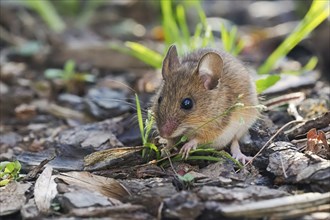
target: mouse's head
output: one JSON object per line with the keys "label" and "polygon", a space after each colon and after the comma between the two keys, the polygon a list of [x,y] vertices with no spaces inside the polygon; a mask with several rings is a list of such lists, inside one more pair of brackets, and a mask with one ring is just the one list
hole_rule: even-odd
{"label": "mouse's head", "polygon": [[181,63],[178,56],[177,51],[175,46],[171,46],[168,51],[163,63],[162,69],[163,83],[156,97],[153,107],[156,122],[160,135],[164,138],[175,138],[183,135],[201,125],[210,119],[210,112],[214,111],[213,106],[214,98],[217,94],[216,88],[218,88],[223,70],[223,61],[220,55],[214,52],[207,52],[203,54],[196,53],[196,57],[192,57],[192,59],[186,59]]}

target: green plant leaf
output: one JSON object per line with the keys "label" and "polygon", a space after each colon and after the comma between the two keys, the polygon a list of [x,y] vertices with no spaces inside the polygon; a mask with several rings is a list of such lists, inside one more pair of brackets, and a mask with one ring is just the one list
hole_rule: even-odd
{"label": "green plant leaf", "polygon": [[75,62],[73,60],[70,60],[66,61],[66,62],[64,66],[64,71],[67,73],[73,73],[75,69]]}
{"label": "green plant leaf", "polygon": [[181,143],[183,143],[187,141],[188,139],[188,137],[184,135],[183,135],[180,140]]}
{"label": "green plant leaf", "polygon": [[259,79],[256,81],[256,85],[257,93],[260,94],[265,90],[277,83],[279,81],[281,77],[278,75],[269,75],[265,78]]}
{"label": "green plant leaf", "polygon": [[11,162],[7,164],[4,171],[6,173],[12,173],[15,169],[15,163]]}
{"label": "green plant leaf", "polygon": [[5,180],[0,180],[0,186],[5,186],[12,180],[8,179],[3,179]]}
{"label": "green plant leaf", "polygon": [[91,74],[85,73],[74,73],[72,77],[71,78],[77,81],[82,82],[95,82],[95,76]]}
{"label": "green plant leaf", "polygon": [[62,78],[64,74],[63,70],[59,69],[46,69],[44,73],[45,77],[49,79],[60,78]]}
{"label": "green plant leaf", "polygon": [[16,160],[15,162],[14,160],[15,168],[17,171],[18,172],[20,172],[21,168],[21,163],[20,162]]}
{"label": "green plant leaf", "polygon": [[2,161],[4,162],[0,162],[0,171],[3,171],[8,163],[11,163],[8,161]]}
{"label": "green plant leaf", "polygon": [[41,50],[42,48],[42,44],[40,42],[34,41],[29,41],[15,48],[15,51],[19,54],[23,56],[32,56],[38,54]]}
{"label": "green plant leaf", "polygon": [[181,175],[177,175],[180,180],[184,182],[191,182],[195,179],[193,175],[188,173],[182,176]]}

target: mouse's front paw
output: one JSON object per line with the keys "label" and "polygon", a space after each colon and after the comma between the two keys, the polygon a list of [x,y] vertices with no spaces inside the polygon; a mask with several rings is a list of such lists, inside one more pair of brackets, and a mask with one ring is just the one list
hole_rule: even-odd
{"label": "mouse's front paw", "polygon": [[187,159],[189,155],[190,150],[194,149],[192,150],[195,150],[197,147],[198,142],[194,139],[191,140],[183,145],[180,151],[181,155],[182,153],[182,158]]}
{"label": "mouse's front paw", "polygon": [[237,154],[233,154],[232,157],[237,160],[241,162],[243,163],[241,164],[245,164],[251,160],[252,160],[252,157],[244,155],[243,153],[239,152]]}

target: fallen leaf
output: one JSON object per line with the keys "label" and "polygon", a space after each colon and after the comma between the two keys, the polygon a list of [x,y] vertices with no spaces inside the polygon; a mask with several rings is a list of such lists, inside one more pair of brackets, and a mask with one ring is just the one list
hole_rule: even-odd
{"label": "fallen leaf", "polygon": [[15,113],[17,118],[23,120],[28,120],[32,118],[36,115],[36,106],[32,105],[22,104],[15,108]]}
{"label": "fallen leaf", "polygon": [[76,185],[94,192],[94,191],[99,193],[109,198],[112,198],[120,200],[125,196],[131,195],[130,194],[130,192],[120,183],[116,180],[111,178],[108,178],[101,176],[94,175],[88,172],[79,172],[71,171],[73,172],[62,173],[58,175],[55,176],[59,179],[60,179],[66,183],[72,185]]}
{"label": "fallen leaf", "polygon": [[329,146],[327,142],[326,136],[324,132],[320,130],[318,131],[314,128],[312,129],[310,129],[307,134],[307,144],[306,150],[309,151],[314,152],[312,153],[318,154],[324,149],[326,153],[326,154],[330,154],[330,150]]}
{"label": "fallen leaf", "polygon": [[57,188],[56,190],[57,185],[54,180],[55,176],[52,176],[52,167],[48,166],[47,166],[38,178],[35,184],[34,193],[35,201],[38,208],[41,213],[45,213],[46,214],[50,212],[51,202],[54,197],[55,199],[55,197],[57,193]]}

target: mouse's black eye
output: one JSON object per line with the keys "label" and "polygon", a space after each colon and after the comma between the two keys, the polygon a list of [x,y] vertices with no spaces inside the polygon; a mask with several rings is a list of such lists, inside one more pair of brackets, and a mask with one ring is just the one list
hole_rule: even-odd
{"label": "mouse's black eye", "polygon": [[159,105],[162,101],[162,97],[161,95],[158,99],[158,103]]}
{"label": "mouse's black eye", "polygon": [[192,99],[188,98],[184,98],[181,103],[181,108],[186,110],[190,110],[193,106],[193,102]]}

